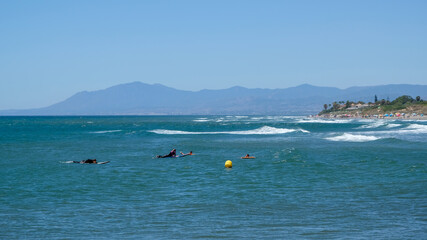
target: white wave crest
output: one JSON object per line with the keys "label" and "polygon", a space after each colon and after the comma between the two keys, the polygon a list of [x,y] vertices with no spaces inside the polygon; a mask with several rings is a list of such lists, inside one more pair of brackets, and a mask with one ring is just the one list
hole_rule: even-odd
{"label": "white wave crest", "polygon": [[192,121],[197,122],[207,122],[212,121],[206,118],[199,118]]}
{"label": "white wave crest", "polygon": [[302,129],[293,129],[281,128],[277,128],[266,126],[264,126],[260,128],[254,130],[242,131],[229,132],[229,134],[259,134],[263,135],[276,134],[282,134],[299,131],[305,133],[309,133],[309,131]]}
{"label": "white wave crest", "polygon": [[385,128],[394,128],[402,126],[400,125],[402,124],[391,123],[388,121],[380,120],[376,120],[364,121],[360,120],[359,122],[366,122],[370,124],[366,125],[363,125],[357,128],[358,129],[368,129],[384,127]]}
{"label": "white wave crest", "polygon": [[399,131],[403,132],[416,133],[418,134],[419,133],[427,133],[427,125],[415,124],[411,124],[405,128]]}
{"label": "white wave crest", "polygon": [[153,130],[147,131],[150,132],[158,134],[170,135],[185,134],[183,135],[188,134],[200,134],[202,133],[194,132],[183,131],[171,130],[159,129],[157,129]]}
{"label": "white wave crest", "polygon": [[350,119],[301,119],[296,122],[301,123],[319,123],[336,124],[349,123],[353,121]]}
{"label": "white wave crest", "polygon": [[95,131],[90,133],[92,133],[99,134],[108,133],[119,132],[123,130],[106,130],[104,131]]}
{"label": "white wave crest", "polygon": [[345,133],[342,135],[333,137],[325,138],[327,140],[333,141],[337,141],[356,142],[363,142],[374,141],[380,139],[382,139],[381,138],[373,136],[360,135]]}
{"label": "white wave crest", "polygon": [[399,127],[402,125],[400,124],[389,124],[385,127],[388,128],[392,128]]}
{"label": "white wave crest", "polygon": [[183,134],[181,135],[190,134],[226,134],[247,135],[265,135],[284,134],[293,132],[297,132],[297,131],[305,133],[309,133],[309,131],[302,129],[296,129],[276,128],[267,126],[263,126],[263,127],[256,129],[252,130],[240,131],[229,131],[207,132],[193,132],[185,131],[173,130],[159,129],[148,131],[158,134],[176,135]]}
{"label": "white wave crest", "polygon": [[358,129],[372,128],[376,128],[386,125],[386,122],[382,121],[375,121],[373,122],[369,122],[371,123],[367,125],[363,125],[357,128],[360,128]]}
{"label": "white wave crest", "polygon": [[281,122],[290,119],[301,119],[306,117],[298,116],[226,116],[224,117],[215,117],[211,118],[201,117],[194,119],[193,122],[215,122],[219,123],[226,122],[255,122],[266,121],[270,122],[272,121],[277,122]]}

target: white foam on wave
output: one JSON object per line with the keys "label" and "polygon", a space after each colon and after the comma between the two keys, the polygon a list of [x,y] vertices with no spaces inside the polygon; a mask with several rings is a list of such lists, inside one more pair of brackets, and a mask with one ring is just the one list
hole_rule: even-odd
{"label": "white foam on wave", "polygon": [[276,128],[267,126],[263,126],[263,127],[256,129],[252,130],[240,131],[229,131],[207,132],[193,132],[185,131],[173,130],[159,129],[148,131],[158,134],[176,135],[183,134],[183,135],[188,134],[226,134],[247,135],[265,135],[284,134],[294,132],[298,132],[309,133],[309,131],[302,129],[296,129]]}
{"label": "white foam on wave", "polygon": [[192,121],[197,122],[207,122],[212,121],[206,118],[199,118]]}
{"label": "white foam on wave", "polygon": [[219,123],[238,122],[259,122],[266,121],[270,122],[274,121],[275,122],[279,122],[291,119],[301,119],[306,117],[300,116],[226,116],[224,117],[210,118],[202,117],[191,120],[194,122],[215,122]]}
{"label": "white foam on wave", "polygon": [[197,132],[180,131],[176,130],[157,129],[153,130],[147,131],[150,132],[158,134],[172,135],[183,134],[201,134]]}
{"label": "white foam on wave", "polygon": [[421,119],[402,119],[399,121],[408,122],[419,122],[417,123],[423,122],[427,122],[427,120]]}
{"label": "white foam on wave", "polygon": [[262,117],[252,117],[247,121],[267,121],[282,122],[288,120],[290,120],[301,119],[305,117],[297,116],[264,116]]}
{"label": "white foam on wave", "polygon": [[301,123],[319,123],[336,124],[349,123],[353,121],[349,119],[301,119],[296,122]]}
{"label": "white foam on wave", "polygon": [[374,128],[376,128],[386,125],[386,122],[382,121],[375,121],[373,122],[368,122],[371,123],[367,125],[363,125],[359,127],[357,128],[359,129]]}
{"label": "white foam on wave", "polygon": [[[383,131],[373,132],[367,132],[368,134],[370,133],[383,134],[388,135],[392,135],[397,136],[395,135],[414,134],[426,134],[427,132],[427,125],[417,124],[411,124],[406,127],[398,129],[392,130]],[[395,125],[399,125],[401,124],[397,124]],[[394,127],[397,127],[395,126],[391,125]]]}
{"label": "white foam on wave", "polygon": [[[367,125],[363,125],[359,127],[356,128],[359,129],[368,129],[384,127],[385,128],[394,128],[402,126],[401,124],[390,123],[390,121],[382,120],[368,120],[362,121],[364,120],[359,120],[359,122],[363,122],[370,123]],[[394,122],[393,120],[392,122]]]}
{"label": "white foam on wave", "polygon": [[390,124],[387,126],[388,130],[380,131],[371,131],[363,132],[363,134],[372,135],[378,136],[382,138],[393,138],[409,140],[420,140],[425,139],[423,135],[427,134],[427,125],[417,124],[411,124],[405,127],[396,129],[391,129],[389,128],[401,126],[400,125],[402,124]]}
{"label": "white foam on wave", "polygon": [[382,138],[379,137],[371,136],[352,134],[348,133],[345,133],[339,136],[325,138],[326,140],[335,141],[355,142],[365,142],[374,141]]}
{"label": "white foam on wave", "polygon": [[417,124],[410,124],[410,125],[405,128],[404,128],[401,130],[398,131],[401,132],[406,133],[404,132],[410,133],[414,133],[418,134],[427,133],[427,125]]}
{"label": "white foam on wave", "polygon": [[385,127],[388,128],[392,128],[399,127],[402,125],[400,124],[389,124]]}
{"label": "white foam on wave", "polygon": [[95,131],[90,133],[92,133],[99,134],[108,133],[119,132],[123,130],[106,130],[104,131]]}
{"label": "white foam on wave", "polygon": [[263,117],[253,117],[248,120],[253,121],[259,121],[264,120],[267,118]]}
{"label": "white foam on wave", "polygon": [[299,131],[305,133],[309,133],[309,131],[302,129],[294,129],[280,128],[276,128],[267,126],[263,126],[263,127],[253,130],[242,131],[228,132],[231,134],[259,134],[263,135],[276,134],[282,134]]}

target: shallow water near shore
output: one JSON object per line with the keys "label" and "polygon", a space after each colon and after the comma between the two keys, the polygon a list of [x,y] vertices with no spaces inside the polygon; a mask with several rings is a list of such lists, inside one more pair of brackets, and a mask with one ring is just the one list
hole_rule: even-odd
{"label": "shallow water near shore", "polygon": [[[387,120],[322,119],[282,116],[207,116],[119,117],[0,117],[0,239],[204,239],[208,238],[235,239],[333,239],[352,238],[423,239],[427,234],[427,121]],[[185,152],[193,151],[195,155],[181,158],[157,159],[153,156],[168,153],[172,148]],[[111,162],[103,165],[68,163],[89,158]],[[223,168],[226,160],[233,161],[233,169]],[[257,159],[240,159],[248,153]]]}

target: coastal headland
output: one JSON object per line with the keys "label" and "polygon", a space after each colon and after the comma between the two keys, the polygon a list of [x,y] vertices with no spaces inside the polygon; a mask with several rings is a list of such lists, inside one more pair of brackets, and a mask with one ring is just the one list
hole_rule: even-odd
{"label": "coastal headland", "polygon": [[391,101],[383,99],[379,101],[375,95],[375,101],[367,103],[361,101],[357,102],[343,101],[334,102],[330,104],[324,104],[324,109],[314,117],[327,118],[356,118],[379,119],[400,119],[423,120],[427,120],[427,102],[422,99],[418,96],[414,98],[407,95],[403,95]]}

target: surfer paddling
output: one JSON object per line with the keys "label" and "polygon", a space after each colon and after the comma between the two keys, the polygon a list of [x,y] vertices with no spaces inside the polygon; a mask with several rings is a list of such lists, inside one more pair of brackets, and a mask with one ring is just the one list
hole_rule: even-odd
{"label": "surfer paddling", "polygon": [[99,162],[95,159],[86,159],[88,160],[76,161],[71,161],[66,163],[71,163],[86,164],[105,164],[111,162],[109,161]]}
{"label": "surfer paddling", "polygon": [[158,155],[155,157],[160,158],[172,158],[183,157],[193,155],[193,152],[191,151],[188,153],[186,153],[180,152],[181,155],[176,156],[176,149],[173,149],[169,154],[161,156],[162,155]]}
{"label": "surfer paddling", "polygon": [[253,159],[256,157],[252,156],[248,155],[250,154],[246,154],[246,156],[240,158],[245,159]]}
{"label": "surfer paddling", "polygon": [[89,164],[97,164],[97,160],[95,159],[86,159],[88,160],[77,161],[73,161],[74,163]]}
{"label": "surfer paddling", "polygon": [[157,158],[165,158],[172,157],[176,157],[176,149],[174,149],[168,154],[163,156],[159,155],[158,154]]}
{"label": "surfer paddling", "polygon": [[179,156],[183,157],[186,156],[193,155],[193,153],[191,150],[189,153],[185,154],[183,152],[179,152],[182,154]]}

